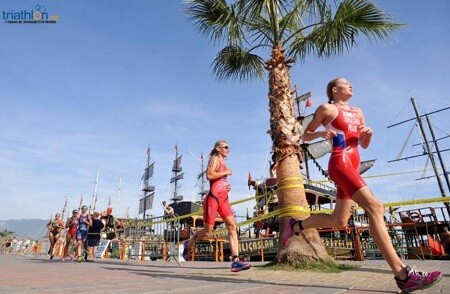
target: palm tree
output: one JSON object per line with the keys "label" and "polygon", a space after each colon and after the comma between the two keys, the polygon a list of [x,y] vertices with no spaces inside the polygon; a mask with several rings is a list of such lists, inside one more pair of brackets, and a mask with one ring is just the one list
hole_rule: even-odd
{"label": "palm tree", "polygon": [[2,230],[4,231],[0,231],[0,237],[6,237],[14,233],[14,232],[7,229]]}
{"label": "palm tree", "polygon": [[[186,0],[186,12],[201,34],[217,43],[224,43],[224,47],[218,53],[213,62],[213,72],[218,80],[237,80],[241,81],[264,77],[268,72],[269,92],[270,129],[268,132],[272,140],[278,186],[277,191],[280,209],[290,208],[290,215],[297,215],[301,218],[307,218],[307,214],[292,213],[295,208],[300,211],[308,207],[300,171],[301,155],[299,145],[303,131],[293,112],[293,103],[290,70],[291,65],[298,61],[302,61],[308,56],[327,58],[346,52],[355,45],[360,34],[372,40],[382,40],[400,25],[391,22],[391,17],[367,0],[345,0],[340,2],[321,0],[230,0]],[[292,238],[287,247],[278,251],[277,262],[284,263],[294,263],[312,261],[330,261],[316,229],[304,230],[304,237]],[[265,49],[271,53],[266,62],[260,55]],[[284,214],[280,220],[280,228],[284,228],[288,215]]]}

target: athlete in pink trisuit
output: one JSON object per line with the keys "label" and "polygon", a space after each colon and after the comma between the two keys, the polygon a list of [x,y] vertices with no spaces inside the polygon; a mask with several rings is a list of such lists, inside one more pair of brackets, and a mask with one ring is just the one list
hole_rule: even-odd
{"label": "athlete in pink trisuit", "polygon": [[216,219],[217,212],[223,220],[228,231],[232,260],[231,271],[236,272],[248,269],[252,266],[248,263],[244,262],[239,259],[238,244],[238,239],[234,214],[231,208],[228,197],[228,193],[231,189],[231,185],[227,181],[227,177],[231,175],[232,171],[225,165],[225,159],[228,155],[230,150],[227,141],[220,140],[215,143],[214,147],[210,153],[210,158],[206,172],[206,176],[210,183],[210,191],[203,201],[203,221],[204,225],[203,229],[197,232],[188,240],[184,242],[183,258],[188,261],[190,255],[190,251],[195,242],[206,237],[211,237]]}
{"label": "athlete in pink trisuit", "polygon": [[[440,270],[429,273],[421,272],[406,266],[398,256],[393,246],[384,221],[384,207],[374,196],[360,175],[359,170],[360,159],[358,145],[365,149],[369,146],[372,136],[372,130],[366,125],[362,111],[359,107],[350,106],[348,102],[353,95],[353,86],[345,78],[335,78],[327,84],[327,95],[330,101],[321,105],[317,108],[313,119],[306,128],[303,137],[303,141],[312,141],[318,138],[332,139],[332,151],[329,161],[328,169],[329,175],[337,187],[335,210],[330,214],[315,214],[303,220],[290,219],[283,235],[283,241],[285,246],[292,235],[300,235],[302,230],[313,228],[324,228],[346,226],[351,215],[355,202],[364,209],[369,218],[371,236],[385,259],[393,271],[397,285],[404,292],[427,288],[438,282],[442,277]],[[325,130],[317,130],[321,125],[325,127]]]}

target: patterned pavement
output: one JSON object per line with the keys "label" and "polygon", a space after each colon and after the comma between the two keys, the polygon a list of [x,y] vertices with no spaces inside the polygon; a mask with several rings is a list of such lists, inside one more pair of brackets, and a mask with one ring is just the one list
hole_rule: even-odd
{"label": "patterned pavement", "polygon": [[[162,261],[145,261],[140,264],[134,260],[117,260],[109,259],[97,260],[92,263],[62,262],[58,259],[49,260],[47,256],[0,255],[0,293],[194,293],[198,294],[207,293],[300,293],[317,294],[340,293],[352,294],[359,293],[397,293],[398,291],[389,268],[384,261],[344,262],[357,265],[357,268],[339,273],[321,273],[306,271],[279,271],[263,269],[259,267],[265,263],[253,262],[251,270],[235,273],[230,272],[230,263],[200,262],[183,262],[180,267],[174,259],[166,263]],[[409,260],[407,264],[416,266],[423,271],[430,271],[440,268],[445,275],[439,284],[419,293],[450,293],[450,261],[431,261]]]}

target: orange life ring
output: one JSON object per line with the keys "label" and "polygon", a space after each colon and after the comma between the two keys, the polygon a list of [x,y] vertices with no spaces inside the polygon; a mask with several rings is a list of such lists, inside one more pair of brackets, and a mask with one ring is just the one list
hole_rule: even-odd
{"label": "orange life ring", "polygon": [[421,214],[417,212],[409,212],[408,214],[410,219],[413,221],[418,223],[423,222],[423,218]]}

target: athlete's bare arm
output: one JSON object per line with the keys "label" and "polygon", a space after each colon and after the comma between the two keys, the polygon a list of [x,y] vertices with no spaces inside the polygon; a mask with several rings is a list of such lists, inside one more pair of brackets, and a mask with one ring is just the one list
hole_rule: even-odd
{"label": "athlete's bare arm", "polygon": [[371,128],[367,127],[365,124],[365,122],[363,112],[360,108],[357,108],[358,113],[359,111],[360,117],[360,122],[361,124],[359,128],[360,128],[360,133],[359,140],[360,146],[364,149],[368,148],[368,147],[370,144],[373,132],[372,132]]}
{"label": "athlete's bare arm", "polygon": [[323,137],[323,138],[330,139],[337,135],[333,130],[316,131],[317,128],[322,125],[324,126],[330,123],[334,117],[337,110],[330,104],[326,103],[318,107],[315,113],[313,120],[307,126],[303,135],[303,141],[311,141],[315,139]]}
{"label": "athlete's bare arm", "polygon": [[212,156],[209,161],[206,173],[206,176],[208,180],[214,180],[220,178],[224,176],[230,175],[232,174],[231,169],[227,168],[225,171],[217,172],[217,170],[219,166],[219,158],[216,156]]}

